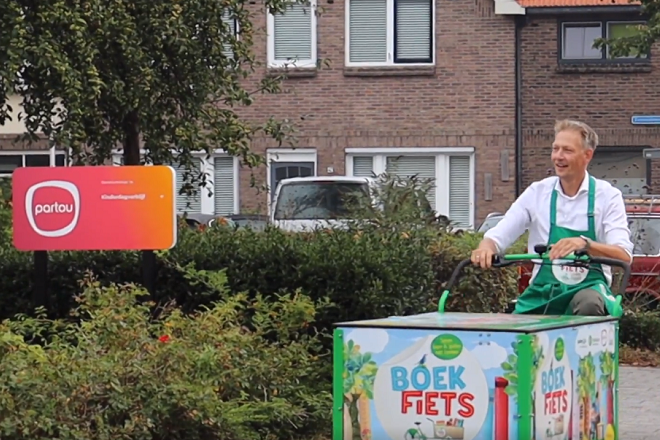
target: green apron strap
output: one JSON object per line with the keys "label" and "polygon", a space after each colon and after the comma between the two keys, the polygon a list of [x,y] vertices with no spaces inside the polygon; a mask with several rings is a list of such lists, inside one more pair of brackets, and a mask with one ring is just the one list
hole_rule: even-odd
{"label": "green apron strap", "polygon": [[550,228],[548,236],[548,244],[550,244],[550,240],[552,235],[552,231],[556,225],[556,210],[557,192],[556,187],[555,187],[552,192],[550,204],[551,204],[550,209]]}
{"label": "green apron strap", "polygon": [[596,184],[595,179],[591,176],[589,176],[588,204],[588,227],[589,233],[593,235],[592,239],[595,239],[596,232],[595,221],[595,196],[596,190],[595,188]]}

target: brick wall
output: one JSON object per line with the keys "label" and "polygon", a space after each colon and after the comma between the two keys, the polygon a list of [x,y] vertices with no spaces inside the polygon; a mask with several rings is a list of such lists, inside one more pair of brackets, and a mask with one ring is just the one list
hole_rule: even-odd
{"label": "brick wall", "polygon": [[[660,114],[660,72],[656,61],[649,67],[642,68],[622,67],[604,69],[562,68],[558,65],[557,56],[558,21],[556,17],[542,18],[528,17],[528,22],[522,32],[522,68],[523,158],[523,187],[552,173],[550,150],[554,136],[553,127],[555,119],[576,118],[589,124],[598,132],[601,146],[625,149],[644,147],[660,147],[660,129],[651,127],[636,127],[630,124],[631,115],[640,114]],[[660,164],[654,163],[652,167],[652,188],[655,193],[660,192]],[[660,54],[655,47],[650,60],[657,60]]]}
{"label": "brick wall", "polygon": [[[321,3],[324,10],[318,21],[318,57],[330,59],[330,67],[318,71],[314,77],[289,78],[283,85],[285,91],[278,95],[260,96],[246,115],[260,121],[270,116],[293,119],[298,125],[298,147],[318,148],[319,174],[324,174],[327,167],[332,166],[336,175],[344,175],[345,147],[442,147],[471,146],[476,148],[476,212],[477,222],[489,212],[506,208],[514,198],[514,27],[512,18],[493,15],[493,0],[462,0],[436,3],[436,64],[434,68],[348,69],[344,67],[345,27],[345,2],[338,0],[331,4]],[[249,173],[243,173],[241,189],[242,210],[264,205],[265,195],[255,195],[255,190],[249,187]],[[500,180],[500,154],[504,149],[509,152],[511,176],[505,183]],[[493,173],[493,201],[484,201],[483,173]],[[274,144],[264,141],[255,141],[252,147],[261,152]],[[266,57],[266,43],[258,40],[254,51]],[[258,177],[265,182],[266,170],[259,170]]]}

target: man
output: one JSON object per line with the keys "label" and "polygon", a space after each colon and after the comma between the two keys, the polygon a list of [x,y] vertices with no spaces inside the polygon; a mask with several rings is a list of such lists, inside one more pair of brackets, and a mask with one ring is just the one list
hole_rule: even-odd
{"label": "man", "polygon": [[[513,204],[499,223],[487,232],[476,250],[472,251],[471,262],[484,268],[491,267],[493,254],[502,253],[518,239],[525,230],[529,230],[528,248],[531,253],[536,244],[552,245],[549,255],[550,260],[559,260],[578,250],[585,250],[590,256],[616,259],[631,263],[633,250],[622,193],[608,182],[589,175],[586,170],[598,143],[597,134],[586,124],[571,119],[556,122],[551,158],[557,175],[531,184]],[[603,266],[601,270],[593,264],[591,270],[566,266],[545,264],[535,266],[530,285],[518,299],[514,313],[569,315],[594,315],[619,314],[614,309],[615,299],[611,293],[611,267]]]}

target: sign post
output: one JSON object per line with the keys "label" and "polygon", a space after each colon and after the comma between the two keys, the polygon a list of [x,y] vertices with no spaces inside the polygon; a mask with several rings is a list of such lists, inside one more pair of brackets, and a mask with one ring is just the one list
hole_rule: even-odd
{"label": "sign post", "polygon": [[[35,269],[41,275],[47,265],[47,251],[114,250],[151,250],[170,249],[176,244],[177,234],[175,186],[176,180],[174,169],[169,166],[78,166],[80,167],[19,168],[14,171],[12,178],[13,230],[13,243],[18,250],[34,252]],[[45,306],[47,299],[45,277],[39,276],[35,281],[35,301]]]}

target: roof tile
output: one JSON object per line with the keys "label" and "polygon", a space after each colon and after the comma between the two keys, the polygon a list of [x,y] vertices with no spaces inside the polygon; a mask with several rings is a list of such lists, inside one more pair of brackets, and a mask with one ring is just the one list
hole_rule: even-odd
{"label": "roof tile", "polygon": [[518,0],[518,3],[523,7],[529,8],[530,7],[537,7],[541,8],[546,7],[570,7],[593,6],[631,5],[639,5],[640,3],[636,1],[632,2],[629,0]]}

